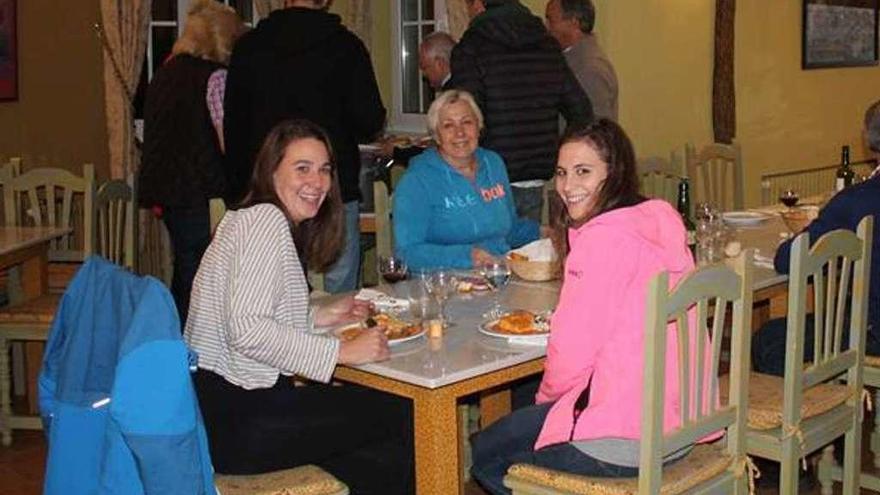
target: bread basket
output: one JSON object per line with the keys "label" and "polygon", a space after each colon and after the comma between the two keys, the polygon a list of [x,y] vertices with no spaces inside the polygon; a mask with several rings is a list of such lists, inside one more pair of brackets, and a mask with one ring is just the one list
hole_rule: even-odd
{"label": "bread basket", "polygon": [[799,207],[791,208],[780,213],[783,221],[793,234],[797,234],[804,230],[812,220],[816,218],[818,214],[818,207],[814,206],[803,206]]}
{"label": "bread basket", "polygon": [[553,280],[559,277],[560,273],[560,264],[558,260],[554,261],[532,261],[508,256],[507,261],[514,274],[523,279],[529,281],[541,282]]}

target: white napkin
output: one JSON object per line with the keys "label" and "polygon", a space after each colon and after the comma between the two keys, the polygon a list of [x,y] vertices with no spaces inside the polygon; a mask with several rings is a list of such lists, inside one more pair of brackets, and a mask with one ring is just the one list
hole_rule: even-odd
{"label": "white napkin", "polygon": [[773,257],[769,257],[762,255],[757,251],[755,251],[754,256],[754,263],[755,265],[763,268],[774,269]]}
{"label": "white napkin", "polygon": [[511,251],[511,252],[528,257],[528,261],[554,261],[557,256],[554,248],[551,239],[547,238],[543,238]]}
{"label": "white napkin", "polygon": [[540,335],[519,336],[515,336],[507,337],[508,343],[516,345],[542,346],[546,346],[548,341],[549,333]]}
{"label": "white napkin", "polygon": [[396,311],[404,311],[408,309],[409,305],[409,301],[405,299],[396,298],[374,289],[363,288],[355,295],[355,299],[371,302],[375,306],[376,310],[381,312]]}

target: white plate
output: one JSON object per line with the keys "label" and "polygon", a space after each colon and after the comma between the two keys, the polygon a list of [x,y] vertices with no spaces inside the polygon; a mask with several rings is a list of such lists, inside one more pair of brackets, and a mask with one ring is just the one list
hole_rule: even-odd
{"label": "white plate", "polygon": [[[396,339],[388,339],[388,346],[394,346],[406,342],[412,341],[422,337],[426,334],[427,330],[423,325],[421,331],[410,336]],[[337,337],[344,331],[354,328],[363,328],[360,323],[346,325],[332,330],[333,335]]]}
{"label": "white plate", "polygon": [[478,328],[481,333],[494,337],[507,339],[512,342],[519,340],[528,341],[539,339],[546,339],[549,335],[549,327],[548,331],[540,333],[522,334],[513,334],[498,332],[491,329],[498,323],[498,319],[482,323]]}
{"label": "white plate", "polygon": [[769,219],[771,217],[764,213],[753,211],[735,211],[731,212],[726,212],[721,215],[725,223],[736,226],[751,226],[758,225]]}

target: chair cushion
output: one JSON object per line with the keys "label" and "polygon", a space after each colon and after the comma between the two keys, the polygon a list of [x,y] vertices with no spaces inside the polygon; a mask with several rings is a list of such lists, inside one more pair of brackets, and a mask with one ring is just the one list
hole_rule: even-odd
{"label": "chair cushion", "polygon": [[[601,495],[638,495],[638,478],[600,478],[580,476],[526,464],[516,464],[509,469],[505,484],[509,481],[513,483],[520,482],[552,490],[558,490],[562,493],[582,495],[590,494]],[[686,456],[663,469],[661,495],[673,495],[682,493],[722,473],[731,465],[732,459],[724,448],[716,444],[699,444]]]}
{"label": "chair cushion", "polygon": [[[763,430],[777,428],[782,425],[782,413],[784,393],[784,381],[782,377],[752,372],[749,378],[749,394],[748,423],[749,427],[758,430]],[[845,402],[853,394],[848,386],[829,383],[824,383],[805,390],[802,397],[801,414],[802,419],[808,418],[822,414]],[[722,404],[726,404],[728,400],[729,377],[725,375],[720,378],[720,396]]]}
{"label": "chair cushion", "polygon": [[50,325],[53,319],[60,302],[61,295],[57,294],[46,294],[38,297],[5,307],[0,310],[0,325],[5,324],[41,324]]}
{"label": "chair cushion", "polygon": [[876,367],[880,367],[880,356],[876,356],[868,355],[866,353],[864,363],[865,366]]}
{"label": "chair cushion", "polygon": [[295,468],[254,475],[215,475],[215,483],[221,495],[348,495],[348,487],[328,473],[313,465],[306,465]]}

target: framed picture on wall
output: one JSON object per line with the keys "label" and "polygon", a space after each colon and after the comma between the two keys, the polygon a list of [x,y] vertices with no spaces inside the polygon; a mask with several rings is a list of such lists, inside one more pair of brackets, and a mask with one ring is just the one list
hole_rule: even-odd
{"label": "framed picture on wall", "polygon": [[880,0],[803,0],[803,32],[802,69],[836,67],[866,66],[878,64],[878,6]]}
{"label": "framed picture on wall", "polygon": [[17,48],[16,0],[0,0],[0,100],[16,100],[18,96],[18,71]]}

